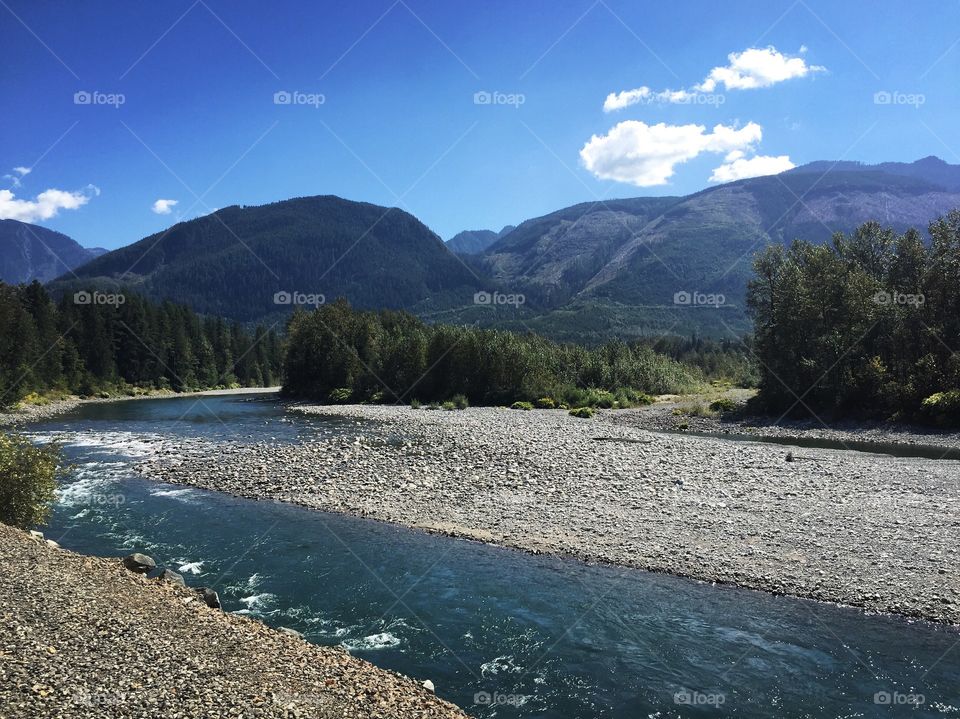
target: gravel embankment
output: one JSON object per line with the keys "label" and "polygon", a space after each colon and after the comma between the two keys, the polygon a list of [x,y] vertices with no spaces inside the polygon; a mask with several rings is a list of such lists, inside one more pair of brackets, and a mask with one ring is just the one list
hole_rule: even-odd
{"label": "gravel embankment", "polygon": [[659,434],[628,426],[618,412],[604,412],[591,420],[574,419],[561,411],[517,411],[487,407],[448,412],[377,406],[303,407],[296,410],[316,415],[338,415],[377,421],[355,436],[295,445],[227,444],[182,454],[176,451],[139,468],[147,477],[258,498],[273,498],[533,551],[573,556],[940,621],[960,624],[960,463],[819,449],[794,450],[795,461],[786,462],[787,447]]}
{"label": "gravel embankment", "polygon": [[456,707],[435,697],[413,680],[377,668],[338,649],[320,647],[272,629],[259,622],[208,608],[193,591],[129,572],[119,560],[86,557],[53,547],[0,523],[0,719],[142,717],[146,719],[187,717],[466,718]]}

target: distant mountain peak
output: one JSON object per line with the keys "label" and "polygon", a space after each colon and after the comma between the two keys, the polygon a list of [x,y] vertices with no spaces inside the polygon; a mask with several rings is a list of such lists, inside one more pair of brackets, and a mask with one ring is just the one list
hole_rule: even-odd
{"label": "distant mountain peak", "polygon": [[480,254],[511,231],[515,229],[515,225],[506,225],[498,232],[490,230],[466,230],[459,233],[447,241],[447,247],[452,251],[459,254]]}
{"label": "distant mountain peak", "polygon": [[68,236],[41,226],[10,219],[0,220],[0,281],[11,284],[28,283],[35,279],[45,283],[80,266],[107,251],[101,248],[85,248]]}

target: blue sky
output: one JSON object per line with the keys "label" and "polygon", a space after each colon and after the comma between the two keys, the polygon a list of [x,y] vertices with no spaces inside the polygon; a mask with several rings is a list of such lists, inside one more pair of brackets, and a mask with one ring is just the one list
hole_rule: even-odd
{"label": "blue sky", "polygon": [[[344,4],[282,2],[269,9],[262,2],[207,0],[64,3],[0,0],[0,85],[5,111],[0,120],[0,212],[59,230],[88,246],[119,247],[185,219],[233,204],[259,204],[302,195],[331,194],[410,210],[445,239],[462,229],[494,228],[595,198],[687,194],[718,180],[823,159],[911,161],[932,154],[960,164],[960,2],[812,2],[664,3],[580,0],[463,3],[428,0],[360,0]],[[634,105],[606,98],[643,87],[647,96]],[[692,99],[677,104],[659,93],[683,90]],[[289,104],[274,102],[277,92],[291,93]]]}

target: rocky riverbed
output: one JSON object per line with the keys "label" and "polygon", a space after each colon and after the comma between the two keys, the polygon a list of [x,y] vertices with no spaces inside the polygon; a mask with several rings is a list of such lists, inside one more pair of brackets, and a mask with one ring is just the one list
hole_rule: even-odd
{"label": "rocky riverbed", "polygon": [[450,412],[379,406],[299,406],[290,410],[318,416],[346,416],[359,422],[356,434],[298,444],[186,443],[139,467],[144,476],[262,499],[276,499],[514,547],[624,565],[956,624],[960,617],[960,463],[821,449],[802,449],[786,462],[787,447],[654,433],[630,424],[630,411],[603,411],[591,420],[576,419],[561,411],[478,408]]}
{"label": "rocky riverbed", "polygon": [[0,523],[0,717],[8,719],[144,717],[247,717],[466,718],[456,707],[435,697],[417,681],[377,668],[338,649],[320,647],[257,622],[207,607],[194,591],[128,571],[120,560],[86,557],[56,548]]}

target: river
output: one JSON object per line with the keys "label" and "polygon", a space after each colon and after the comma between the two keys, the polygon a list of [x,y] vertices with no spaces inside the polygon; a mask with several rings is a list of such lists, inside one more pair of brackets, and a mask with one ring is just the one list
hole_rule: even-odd
{"label": "river", "polygon": [[132,466],[168,451],[167,442],[184,440],[293,442],[308,437],[364,434],[363,423],[286,414],[273,396],[244,394],[90,404],[28,428],[38,442],[59,441],[73,466],[61,487],[47,536],[80,553],[117,556],[140,550],[182,574],[190,585],[215,587],[226,610],[299,631],[312,643],[341,646],[372,663],[435,684],[437,693],[478,717],[813,717],[960,716],[960,633],[955,629],[886,616],[869,616],[857,610],[626,569],[527,554],[366,520],[142,480]]}

